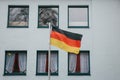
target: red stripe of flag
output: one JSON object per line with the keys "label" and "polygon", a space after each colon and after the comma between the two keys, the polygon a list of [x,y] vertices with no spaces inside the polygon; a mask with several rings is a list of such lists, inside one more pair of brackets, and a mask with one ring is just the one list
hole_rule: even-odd
{"label": "red stripe of flag", "polygon": [[81,43],[80,45],[80,40],[77,40],[71,39],[66,36],[55,31],[52,31],[51,35],[51,39],[52,38],[62,41],[68,45],[71,46],[76,47],[80,47]]}

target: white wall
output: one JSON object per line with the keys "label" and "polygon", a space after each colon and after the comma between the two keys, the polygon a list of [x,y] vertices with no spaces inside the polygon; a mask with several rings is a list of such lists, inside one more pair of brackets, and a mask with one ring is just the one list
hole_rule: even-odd
{"label": "white wall", "polygon": [[[65,0],[60,1],[54,0],[5,0],[1,0],[0,3],[0,54],[0,80],[19,80],[17,79],[24,80],[46,80],[49,78],[46,76],[37,76],[35,75],[36,71],[36,50],[47,50],[48,48],[48,44],[49,30],[47,29],[39,29],[37,28],[38,10],[38,5],[59,5],[59,27],[63,29],[75,32],[82,33],[83,35],[82,46],[81,50],[90,50],[90,59],[91,66],[90,64],[91,72],[91,76],[68,76],[67,73],[67,53],[57,48],[53,47],[52,48],[52,49],[59,50],[59,76],[53,76],[52,75],[51,80],[74,80],[72,79],[79,80],[119,80],[120,78],[120,69],[119,71],[120,64],[118,61],[120,60],[119,55],[120,57],[120,42],[119,44],[120,38],[119,34],[120,26],[120,1],[118,0],[92,0],[92,3],[86,2],[87,1],[73,0],[69,0],[71,1]],[[27,75],[25,76],[3,76],[4,70],[4,66],[5,50],[27,50],[28,54],[27,55]],[[68,12],[67,6],[70,5],[80,5],[81,3],[82,5],[86,4],[90,5],[90,28],[88,29],[68,29],[67,27],[68,23],[68,15],[67,10]],[[29,5],[29,28],[16,28],[7,28],[8,7],[8,5]]]}
{"label": "white wall", "polygon": [[120,57],[119,59],[120,53],[120,42],[119,44],[120,38],[120,20],[120,0],[107,0],[103,1],[94,0],[93,3],[93,10],[92,14],[93,19],[92,24],[93,24],[92,29],[94,34],[93,35],[94,44],[93,49],[94,49],[92,54],[92,58],[93,58],[91,62],[92,64],[91,63],[93,73],[92,73],[94,80],[120,80],[120,69],[119,71],[120,63],[119,64]]}

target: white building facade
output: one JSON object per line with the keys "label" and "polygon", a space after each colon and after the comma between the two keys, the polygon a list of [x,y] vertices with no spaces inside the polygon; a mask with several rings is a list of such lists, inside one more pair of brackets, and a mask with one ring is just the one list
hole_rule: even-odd
{"label": "white building facade", "polygon": [[[55,51],[57,54],[57,59],[52,60],[54,61],[55,60],[57,64],[57,68],[55,67],[57,74],[51,76],[51,80],[74,80],[72,79],[79,80],[119,80],[120,78],[120,69],[119,71],[120,63],[119,64],[120,57],[119,59],[120,53],[120,42],[119,44],[120,38],[119,34],[120,24],[120,1],[118,0],[1,0],[0,3],[0,56],[0,80],[48,80],[48,76],[45,74],[40,75],[37,70],[38,66],[38,53],[43,52],[45,52],[49,50],[49,37],[50,33],[49,32],[49,28],[40,28],[38,23],[39,19],[38,17],[39,7],[42,6],[51,6],[56,7],[56,5],[59,10],[58,11],[58,21],[57,26],[62,29],[73,32],[78,33],[83,35],[81,42],[81,46],[80,50],[84,52],[88,52],[89,54],[88,62],[88,74],[80,74],[70,75],[68,69],[69,71],[69,60],[68,53],[60,49],[53,46],[51,46],[51,50],[53,50],[53,54]],[[28,16],[28,20],[27,27],[8,27],[9,16],[9,6],[27,6],[29,14]],[[9,72],[9,70],[6,65],[7,65],[7,54],[11,55],[11,53],[17,53],[15,52],[25,53],[23,56],[19,61],[22,61],[24,58],[24,66],[19,67],[21,72],[25,70],[25,74],[11,75],[6,75],[6,68]],[[87,8],[87,23],[86,23],[81,27],[72,27],[68,26],[71,25],[69,20],[70,18],[69,8],[74,7],[77,6],[77,8],[81,8],[79,7],[82,6],[82,8]],[[75,15],[74,14],[71,18],[73,19]],[[79,25],[81,25],[78,23],[73,23]]]}

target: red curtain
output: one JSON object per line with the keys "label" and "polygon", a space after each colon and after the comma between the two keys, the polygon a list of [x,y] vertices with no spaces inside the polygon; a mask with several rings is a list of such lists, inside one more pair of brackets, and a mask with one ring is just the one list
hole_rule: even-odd
{"label": "red curtain", "polygon": [[48,72],[48,54],[46,54],[46,67],[45,71]]}
{"label": "red curtain", "polygon": [[13,68],[13,72],[20,72],[19,63],[19,57],[17,56],[19,56],[17,52],[15,55]]}
{"label": "red curtain", "polygon": [[76,63],[76,68],[75,72],[80,72],[80,54],[75,55],[77,56],[76,60],[77,58]]}

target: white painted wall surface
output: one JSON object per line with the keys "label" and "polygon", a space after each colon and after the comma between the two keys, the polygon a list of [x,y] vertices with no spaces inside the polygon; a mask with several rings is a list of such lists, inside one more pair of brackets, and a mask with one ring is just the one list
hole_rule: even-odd
{"label": "white painted wall surface", "polygon": [[[53,47],[51,48],[54,50],[59,50],[59,76],[53,76],[52,75],[51,80],[120,80],[120,69],[119,71],[120,65],[120,57],[119,59],[120,53],[120,42],[119,44],[120,38],[120,8],[120,0],[92,0],[92,3],[87,2],[87,1],[73,0],[25,0],[0,0],[0,52],[0,80],[48,80],[48,76],[36,76],[36,51],[39,50],[47,50],[48,48],[48,43],[49,31],[50,30],[46,29],[37,28],[38,10],[38,5],[59,5],[59,27],[63,29],[83,34],[83,37],[81,50],[90,50],[90,60],[91,76],[68,76],[67,73],[68,68],[67,63],[67,53],[57,48]],[[27,75],[25,76],[3,76],[4,70],[5,50],[27,50]],[[88,29],[69,29],[67,28],[68,24],[68,8],[67,10],[68,5],[83,5],[86,4],[90,5],[90,28]],[[7,28],[8,9],[8,5],[29,5],[29,28]]]}

